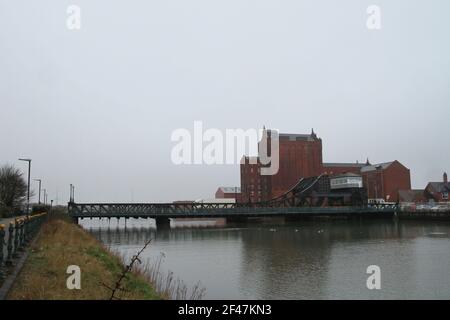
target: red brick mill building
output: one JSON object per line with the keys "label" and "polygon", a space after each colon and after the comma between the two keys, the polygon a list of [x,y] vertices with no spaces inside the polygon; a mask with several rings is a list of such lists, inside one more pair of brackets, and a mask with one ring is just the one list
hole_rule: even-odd
{"label": "red brick mill building", "polygon": [[[396,160],[395,161],[372,165],[368,161],[364,163],[323,163],[322,158],[322,141],[312,130],[311,134],[279,134],[279,171],[274,175],[261,175],[261,169],[262,165],[257,158],[243,157],[240,167],[241,181],[241,194],[237,201],[246,202],[255,202],[269,200],[284,193],[294,186],[302,177],[308,177],[317,176],[323,173],[334,175],[350,172],[362,175],[364,186],[367,190],[369,199],[381,199],[398,202],[398,191],[402,189],[411,189],[410,170]],[[270,156],[270,147],[271,131],[264,129],[268,140],[268,147]]]}

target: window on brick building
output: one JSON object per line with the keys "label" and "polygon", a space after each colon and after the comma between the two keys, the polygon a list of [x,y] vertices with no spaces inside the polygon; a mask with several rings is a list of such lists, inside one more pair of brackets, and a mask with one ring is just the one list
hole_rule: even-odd
{"label": "window on brick building", "polygon": [[448,200],[448,192],[444,192],[442,195],[442,197],[444,200]]}

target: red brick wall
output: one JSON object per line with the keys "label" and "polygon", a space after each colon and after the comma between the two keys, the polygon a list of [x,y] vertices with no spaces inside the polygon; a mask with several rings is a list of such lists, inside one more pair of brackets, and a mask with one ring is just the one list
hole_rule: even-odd
{"label": "red brick wall", "polygon": [[[383,171],[382,169],[368,172],[363,172],[362,174],[364,186],[367,190],[369,198],[382,198],[387,201],[397,202],[399,198],[398,193],[399,190],[411,190],[410,170],[397,161],[395,161]],[[389,199],[386,198],[389,194]]]}
{"label": "red brick wall", "polygon": [[217,199],[221,199],[224,198],[225,195],[223,191],[219,188],[216,192],[215,194],[215,198]]}
{"label": "red brick wall", "polygon": [[218,199],[237,199],[239,197],[239,193],[238,192],[234,193],[224,193],[220,188],[216,191],[215,196],[215,198]]}
{"label": "red brick wall", "polygon": [[259,193],[262,191],[260,171],[260,164],[250,164],[247,159],[244,163],[240,165],[241,177],[241,197],[240,202],[254,202],[261,201],[262,195]]}
{"label": "red brick wall", "polygon": [[403,189],[406,190],[410,190],[411,188],[410,174],[410,170],[397,161],[394,161],[389,167],[384,170],[384,180],[385,200],[387,195],[390,195],[389,201],[398,201],[398,191]]}
{"label": "red brick wall", "polygon": [[365,172],[361,174],[363,179],[363,186],[366,188],[369,200],[370,199],[378,199],[382,198],[385,199],[382,180],[383,182],[382,171],[378,170],[376,171]]}
{"label": "red brick wall", "polygon": [[322,159],[322,141],[319,139],[312,141],[299,140],[293,141],[286,139],[280,139],[279,148],[279,170],[277,174],[270,176],[271,190],[271,198],[275,197],[285,192],[297,183],[301,177],[306,177],[316,176],[321,173]]}
{"label": "red brick wall", "polygon": [[268,200],[285,192],[297,183],[301,177],[305,177],[318,176],[322,171],[322,143],[321,139],[315,139],[311,141],[305,140],[290,140],[286,137],[280,137],[279,144],[279,169],[276,175],[260,176],[260,164],[249,164],[248,161],[241,165],[241,183],[242,201],[246,202],[250,200],[251,202]]}
{"label": "red brick wall", "polygon": [[431,197],[434,201],[439,202],[445,202],[450,200],[448,199],[444,199],[443,197],[443,193],[441,192],[433,192],[433,188],[431,188],[429,184],[428,184],[425,190],[428,197]]}

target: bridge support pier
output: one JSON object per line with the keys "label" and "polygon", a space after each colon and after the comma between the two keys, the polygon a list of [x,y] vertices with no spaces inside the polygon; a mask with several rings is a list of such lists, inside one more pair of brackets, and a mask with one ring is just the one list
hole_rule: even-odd
{"label": "bridge support pier", "polygon": [[77,217],[72,217],[72,220],[74,224],[78,224],[79,218]]}
{"label": "bridge support pier", "polygon": [[307,220],[310,220],[314,217],[307,215],[289,215],[291,216],[286,216],[285,215],[284,220],[286,223],[295,222],[293,223]]}
{"label": "bridge support pier", "polygon": [[248,218],[246,217],[226,217],[226,222],[229,223],[246,223],[248,220]]}
{"label": "bridge support pier", "polygon": [[170,229],[170,219],[165,217],[161,217],[159,218],[155,218],[156,224],[156,226],[157,230]]}

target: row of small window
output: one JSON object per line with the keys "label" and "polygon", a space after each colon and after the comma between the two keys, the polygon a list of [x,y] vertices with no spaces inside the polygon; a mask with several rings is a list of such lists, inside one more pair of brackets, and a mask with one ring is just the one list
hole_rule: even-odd
{"label": "row of small window", "polygon": [[[256,189],[255,185],[252,184],[246,187],[243,187],[243,191],[250,190],[248,189],[252,190]],[[258,185],[258,190],[262,190],[264,191],[268,190],[268,187],[264,185]]]}
{"label": "row of small window", "polygon": [[[245,190],[242,192],[246,193],[250,193],[248,192],[252,193],[256,193],[255,192],[253,188],[249,190]],[[257,190],[258,194],[262,194],[263,191],[260,189]]]}

